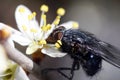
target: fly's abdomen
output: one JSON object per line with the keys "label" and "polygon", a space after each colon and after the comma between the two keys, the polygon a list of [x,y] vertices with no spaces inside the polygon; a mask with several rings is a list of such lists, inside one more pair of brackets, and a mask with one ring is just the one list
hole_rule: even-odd
{"label": "fly's abdomen", "polygon": [[83,61],[81,62],[82,64],[82,66],[84,70],[88,76],[92,76],[96,74],[101,68],[102,62],[102,58],[101,57],[96,55],[89,51],[83,58]]}

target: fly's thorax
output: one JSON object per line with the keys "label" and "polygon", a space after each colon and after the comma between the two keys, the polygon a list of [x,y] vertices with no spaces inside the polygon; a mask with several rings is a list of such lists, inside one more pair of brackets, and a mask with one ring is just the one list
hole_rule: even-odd
{"label": "fly's thorax", "polygon": [[83,38],[82,40],[81,36],[78,36],[81,34],[77,34],[74,30],[69,29],[71,30],[67,30],[65,31],[61,41],[62,41],[63,46],[62,44],[63,51],[73,54],[82,53],[86,52],[86,45],[84,43]]}

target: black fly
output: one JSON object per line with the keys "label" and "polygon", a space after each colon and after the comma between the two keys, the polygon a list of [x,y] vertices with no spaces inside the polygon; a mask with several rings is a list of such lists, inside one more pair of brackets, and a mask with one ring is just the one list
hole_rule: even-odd
{"label": "black fly", "polygon": [[[79,29],[73,29],[65,30],[65,28],[63,27],[59,27],[58,29],[54,30],[52,34],[50,36],[52,40],[50,42],[48,39],[48,42],[54,43],[52,42],[59,40],[59,38],[62,42],[62,44],[60,50],[63,52],[67,52],[73,60],[73,63],[71,68],[64,68],[66,67],[60,68],[55,68],[57,69],[52,68],[48,68],[43,70],[42,73],[44,74],[50,71],[54,71],[52,70],[58,71],[58,72],[69,80],[73,80],[72,79],[74,75],[74,71],[77,70],[79,70],[80,66],[80,64],[88,76],[92,76],[94,75],[101,69],[102,65],[102,59],[106,60],[107,61],[117,67],[120,67],[120,51],[115,47],[94,37],[93,34],[87,33],[89,32],[82,31]],[[70,70],[70,76],[68,76],[62,72],[64,70]]]}

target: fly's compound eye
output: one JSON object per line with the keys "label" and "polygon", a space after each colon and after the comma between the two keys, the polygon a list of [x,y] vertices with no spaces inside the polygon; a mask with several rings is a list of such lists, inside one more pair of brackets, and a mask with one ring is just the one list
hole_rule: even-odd
{"label": "fly's compound eye", "polygon": [[61,27],[56,28],[50,35],[47,40],[48,43],[54,43],[58,41],[56,40],[61,40],[61,39],[63,35],[63,31],[65,28],[61,26]]}
{"label": "fly's compound eye", "polygon": [[66,29],[62,26],[59,27],[53,31],[52,36],[53,37],[57,39],[58,40],[60,40],[62,38],[64,29]]}

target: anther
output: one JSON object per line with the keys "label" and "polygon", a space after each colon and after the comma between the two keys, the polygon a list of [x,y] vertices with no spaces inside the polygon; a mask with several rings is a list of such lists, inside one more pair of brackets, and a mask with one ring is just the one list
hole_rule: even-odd
{"label": "anther", "polygon": [[65,9],[61,8],[60,7],[57,11],[57,14],[61,16],[63,16],[65,13]]}
{"label": "anther", "polygon": [[62,44],[61,40],[57,40],[56,44],[55,42],[55,46],[58,50],[60,48]]}
{"label": "anther", "polygon": [[49,9],[47,5],[42,5],[40,8],[40,10],[44,12],[48,12],[48,8]]}
{"label": "anther", "polygon": [[36,12],[31,13],[33,14],[28,15],[28,19],[31,20],[36,16]]}
{"label": "anther", "polygon": [[76,22],[72,22],[74,23],[72,24],[74,29],[77,29],[79,26],[80,25]]}
{"label": "anther", "polygon": [[46,40],[41,40],[37,43],[40,45],[46,44],[47,43]]}

